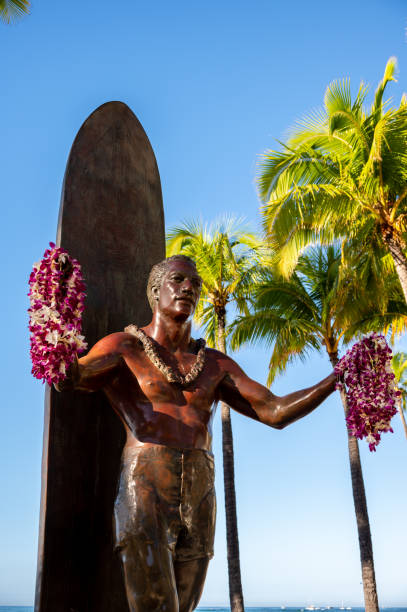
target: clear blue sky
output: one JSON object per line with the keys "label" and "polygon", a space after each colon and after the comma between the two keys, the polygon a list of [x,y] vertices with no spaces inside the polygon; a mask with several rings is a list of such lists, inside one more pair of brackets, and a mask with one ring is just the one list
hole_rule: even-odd
{"label": "clear blue sky", "polygon": [[[401,0],[344,0],[340,3],[266,0],[186,2],[124,0],[114,3],[103,0],[63,2],[33,0],[32,15],[14,27],[0,26],[2,73],[0,166],[1,170],[2,350],[3,396],[0,420],[0,604],[32,604],[35,578],[43,420],[43,387],[30,376],[27,324],[27,280],[32,265],[55,236],[61,186],[68,153],[79,126],[96,107],[109,99],[126,101],[140,119],[154,147],[161,175],[167,227],[193,216],[212,221],[220,212],[243,215],[256,227],[259,221],[254,175],[257,156],[276,141],[299,116],[321,103],[326,85],[335,78],[349,76],[355,88],[361,79],[376,85],[391,54],[399,57],[399,82],[389,88],[397,101],[407,88],[407,4]],[[247,604],[362,604],[359,556],[347,458],[346,437],[339,397],[331,397],[318,411],[283,431],[274,431],[237,415],[234,419],[237,489],[243,584]],[[372,530],[379,596],[382,605],[407,605],[405,520],[407,504],[406,477],[407,444],[396,415],[394,435],[387,434],[375,455],[361,448]],[[217,419],[214,445],[217,458],[219,511],[215,558],[211,563],[202,603],[221,604],[228,600],[219,423]],[[330,372],[326,359],[317,357],[289,370],[272,388],[278,394],[313,383]],[[236,357],[250,375],[265,382],[267,350],[245,350]]]}

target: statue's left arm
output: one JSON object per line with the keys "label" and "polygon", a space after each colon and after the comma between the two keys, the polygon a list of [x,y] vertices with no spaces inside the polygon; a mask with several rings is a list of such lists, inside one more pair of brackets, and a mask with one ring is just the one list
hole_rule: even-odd
{"label": "statue's left arm", "polygon": [[129,335],[122,332],[111,334],[103,338],[92,347],[88,353],[79,359],[75,356],[74,361],[67,372],[66,378],[59,383],[54,385],[57,391],[74,390],[89,392],[96,391],[102,388],[106,383],[117,371],[122,364],[122,354],[126,344],[134,341],[133,337],[129,339]]}
{"label": "statue's left arm", "polygon": [[226,403],[232,408],[239,412],[274,428],[281,429],[313,411],[329,395],[334,391],[337,379],[335,373],[331,374],[316,384],[305,389],[279,397],[275,395],[264,386],[249,378],[239,366],[231,359],[223,354],[218,360],[225,374],[218,388],[218,398]]}

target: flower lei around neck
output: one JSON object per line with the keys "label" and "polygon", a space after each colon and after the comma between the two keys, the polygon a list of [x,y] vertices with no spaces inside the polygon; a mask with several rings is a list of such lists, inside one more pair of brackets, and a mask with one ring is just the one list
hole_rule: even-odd
{"label": "flower lei around neck", "polygon": [[145,353],[154,366],[158,368],[170,383],[178,383],[184,387],[196,380],[203,370],[205,363],[205,339],[191,340],[190,345],[191,350],[197,355],[195,362],[188,374],[184,375],[176,371],[170,366],[166,364],[160,356],[154,342],[143,330],[133,324],[126,327],[124,331],[133,335],[142,343]]}
{"label": "flower lei around neck", "polygon": [[394,432],[390,424],[391,418],[397,413],[396,402],[401,393],[395,389],[394,374],[391,368],[391,360],[392,352],[383,335],[373,333],[354,345],[335,366],[335,373],[343,379],[344,383],[338,382],[336,388],[346,390],[348,410],[346,420],[350,434],[359,439],[366,438],[370,451],[375,451],[383,432]]}
{"label": "flower lei around neck", "polygon": [[50,242],[50,248],[45,251],[43,259],[34,264],[29,280],[30,289],[28,294],[30,299],[29,317],[30,345],[30,352],[32,363],[32,373],[35,378],[41,379],[51,385],[60,382],[65,379],[67,370],[74,360],[76,354],[85,350],[87,346],[81,333],[82,319],[82,313],[84,309],[85,288],[80,266],[77,260],[71,258],[66,251]]}

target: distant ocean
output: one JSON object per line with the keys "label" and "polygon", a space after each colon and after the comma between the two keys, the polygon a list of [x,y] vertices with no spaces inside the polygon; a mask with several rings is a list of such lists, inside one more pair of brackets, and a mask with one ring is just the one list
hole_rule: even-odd
{"label": "distant ocean", "polygon": [[[306,606],[300,607],[250,607],[245,606],[245,611],[250,612],[308,612]],[[341,612],[344,610],[352,610],[352,612],[364,612],[364,608],[360,607],[345,608],[327,607],[311,607],[311,609],[318,612]],[[230,607],[198,607],[196,612],[230,612]],[[389,607],[382,607],[379,609],[385,612],[407,612],[407,608]],[[10,608],[10,612],[17,612],[17,609],[11,610]],[[5,612],[1,607],[0,608],[0,612]]]}
{"label": "distant ocean", "polygon": [[[246,612],[279,612],[283,611],[288,612],[306,612],[306,606],[302,607],[245,607]],[[33,612],[33,607],[15,606],[0,606],[0,612]],[[196,612],[231,612],[229,607],[211,607],[198,607]],[[319,608],[310,606],[311,609],[316,611],[341,612],[345,608],[327,607],[323,607]],[[379,608],[384,612],[407,612],[407,607],[383,607]],[[351,608],[347,607],[345,611],[350,609],[354,612],[364,612],[364,608],[356,607]]]}

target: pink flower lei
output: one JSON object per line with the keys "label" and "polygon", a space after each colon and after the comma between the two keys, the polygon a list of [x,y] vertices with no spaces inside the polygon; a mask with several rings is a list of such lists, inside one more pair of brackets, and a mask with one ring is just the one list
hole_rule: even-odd
{"label": "pink flower lei", "polygon": [[350,434],[360,439],[366,438],[370,451],[375,451],[381,439],[381,433],[389,431],[393,432],[390,423],[391,419],[397,411],[396,406],[396,400],[400,393],[396,390],[394,382],[394,374],[391,368],[391,360],[392,352],[383,335],[374,333],[364,338],[353,346],[336,365],[335,372],[345,383],[338,382],[336,388],[341,389],[345,386],[347,398],[348,410],[346,421]]}
{"label": "pink flower lei", "polygon": [[87,346],[81,333],[82,313],[84,309],[85,287],[78,261],[70,257],[66,251],[50,242],[50,248],[45,251],[43,259],[34,264],[29,280],[30,289],[28,294],[30,299],[29,317],[30,345],[30,353],[32,361],[32,373],[36,378],[41,379],[51,385],[62,381],[66,376],[66,371],[73,361],[76,354],[85,350]]}

